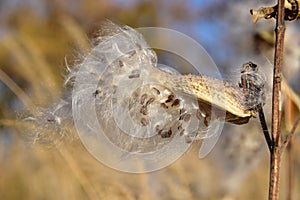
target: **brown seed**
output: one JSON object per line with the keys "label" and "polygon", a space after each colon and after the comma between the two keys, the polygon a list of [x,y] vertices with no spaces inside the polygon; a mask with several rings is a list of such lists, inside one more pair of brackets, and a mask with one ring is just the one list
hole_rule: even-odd
{"label": "brown seed", "polygon": [[[196,115],[196,116],[198,120],[202,120],[203,117],[205,117],[205,115],[198,109]],[[203,116],[203,115],[204,115],[204,116]]]}
{"label": "brown seed", "polygon": [[172,133],[172,131],[170,128],[168,131],[164,131],[162,130],[158,133],[160,134],[162,138],[167,138],[171,137]]}
{"label": "brown seed", "polygon": [[184,112],[181,116],[180,114],[179,120],[183,120],[185,115],[185,114]]}
{"label": "brown seed", "polygon": [[177,129],[180,131],[181,129],[182,131],[182,124],[180,124]]}
{"label": "brown seed", "polygon": [[160,92],[157,88],[153,87],[152,89],[156,92],[157,96],[158,94],[159,96]]}
{"label": "brown seed", "polygon": [[167,138],[167,136],[166,131],[162,131],[160,135],[161,135],[162,138]]}
{"label": "brown seed", "polygon": [[183,108],[181,109],[180,110],[180,114],[182,114],[186,112],[187,111]]}
{"label": "brown seed", "polygon": [[50,118],[52,119],[48,118],[47,121],[50,122],[55,122],[55,119]]}
{"label": "brown seed", "polygon": [[149,124],[149,121],[145,118],[141,118],[141,122],[142,126],[145,126]]}
{"label": "brown seed", "polygon": [[98,89],[93,93],[94,97],[98,97],[96,96],[102,92],[100,91],[102,90]]}
{"label": "brown seed", "polygon": [[145,101],[147,97],[147,94],[143,94],[141,97],[140,104],[144,104]]}
{"label": "brown seed", "polygon": [[147,106],[153,102],[154,102],[155,98],[151,97],[146,103],[146,107]]}
{"label": "brown seed", "polygon": [[179,135],[182,136],[184,135],[185,129],[183,129],[180,133]]}
{"label": "brown seed", "polygon": [[171,106],[174,107],[174,106],[178,106],[180,104],[180,100],[179,99],[175,99]]}
{"label": "brown seed", "polygon": [[130,79],[135,78],[139,78],[140,76],[139,72],[138,74],[132,74],[127,77]]}
{"label": "brown seed", "polygon": [[167,97],[169,98],[164,102],[168,103],[171,102],[174,98],[174,96],[175,95],[171,94]]}
{"label": "brown seed", "polygon": [[155,128],[156,131],[159,131],[160,126],[158,125],[156,125]]}
{"label": "brown seed", "polygon": [[160,106],[166,109],[168,109],[168,106],[164,103],[159,104],[162,105]]}
{"label": "brown seed", "polygon": [[123,67],[124,65],[123,61],[119,60],[119,67]]}
{"label": "brown seed", "polygon": [[140,110],[140,114],[141,112],[143,115],[147,115],[148,113],[147,107],[146,106],[142,106]]}
{"label": "brown seed", "polygon": [[172,133],[172,130],[170,128],[168,132],[167,131],[167,136],[170,137],[171,137]]}
{"label": "brown seed", "polygon": [[192,138],[190,136],[186,136],[185,139],[186,143],[191,143],[192,142]]}
{"label": "brown seed", "polygon": [[183,120],[186,122],[188,122],[190,119],[191,118],[191,114],[187,113],[186,115],[185,113]]}

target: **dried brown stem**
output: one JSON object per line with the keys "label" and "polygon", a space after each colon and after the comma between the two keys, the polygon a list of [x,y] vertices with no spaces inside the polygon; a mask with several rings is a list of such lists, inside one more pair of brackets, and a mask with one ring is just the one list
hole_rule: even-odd
{"label": "dried brown stem", "polygon": [[280,148],[280,153],[281,155],[287,146],[291,141],[296,131],[296,129],[300,122],[300,115],[298,115],[295,121],[291,131],[290,132],[282,144]]}
{"label": "dried brown stem", "polygon": [[263,110],[262,104],[259,104],[257,107],[259,117],[261,126],[268,146],[270,152],[272,152],[273,145],[273,141],[270,137],[270,136],[267,125],[265,117]]}
{"label": "dried brown stem", "polygon": [[287,190],[288,192],[287,196],[287,200],[291,200],[293,199],[294,187],[294,157],[293,146],[293,142],[291,141],[287,147],[288,153],[288,186]]}
{"label": "dried brown stem", "polygon": [[300,114],[299,114],[296,119],[291,130],[283,143],[280,150],[280,154],[282,155],[286,147],[288,151],[288,191],[287,198],[288,200],[292,200],[293,199],[294,187],[294,162],[293,143],[293,136],[295,135],[296,129],[298,126],[300,122]]}
{"label": "dried brown stem", "polygon": [[276,24],[276,37],[275,48],[274,63],[273,86],[272,112],[272,136],[274,144],[274,147],[272,148],[270,164],[271,164],[270,169],[269,195],[269,200],[278,200],[279,196],[280,163],[281,159],[280,148],[281,139],[280,128],[280,117],[281,115],[279,107],[280,107],[280,99],[281,83],[282,71],[283,57],[284,35],[285,31],[284,14],[284,0],[278,0],[278,8]]}

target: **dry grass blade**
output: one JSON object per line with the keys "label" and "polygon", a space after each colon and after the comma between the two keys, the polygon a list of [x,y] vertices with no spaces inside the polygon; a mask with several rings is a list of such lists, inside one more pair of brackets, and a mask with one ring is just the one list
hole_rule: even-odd
{"label": "dry grass blade", "polygon": [[300,122],[300,115],[298,115],[295,121],[292,129],[288,135],[287,137],[282,144],[282,145],[280,149],[280,150],[281,155],[289,143],[292,139],[296,131],[296,129]]}
{"label": "dry grass blade", "polygon": [[61,20],[61,23],[63,27],[67,32],[68,34],[80,49],[81,51],[86,53],[90,49],[90,45],[86,36],[86,35],[80,26],[71,18],[67,16],[63,16]]}
{"label": "dry grass blade", "polygon": [[34,99],[34,103],[39,102],[43,102],[43,98],[46,96],[55,99],[57,95],[58,84],[54,78],[53,73],[50,68],[51,68],[43,58],[39,52],[39,49],[30,41],[26,39],[26,36],[16,39],[16,36],[12,35],[4,39],[2,44],[5,51],[9,54],[13,56],[16,64],[10,70],[18,76],[27,81],[32,86],[28,90],[32,91],[32,99]]}
{"label": "dry grass blade", "polygon": [[32,102],[29,96],[9,77],[4,71],[0,69],[0,80],[16,95],[22,102],[27,108],[29,108],[33,106]]}
{"label": "dry grass blade", "polygon": [[[53,96],[57,95],[57,91],[60,87],[57,81],[56,82],[56,77],[54,73],[51,68],[52,67],[46,60],[33,39],[27,35],[26,36],[25,34],[21,36],[21,39],[20,44],[24,46],[24,52],[27,52],[29,55],[31,64],[30,65],[31,68],[39,68],[39,70],[34,70],[36,71],[36,75],[39,77],[39,81],[41,81],[46,85],[47,85],[47,89],[49,86],[48,92]],[[45,86],[41,86],[44,87],[46,87]]]}
{"label": "dry grass blade", "polygon": [[85,174],[82,171],[78,164],[74,159],[74,158],[66,148],[62,147],[58,147],[57,149],[60,153],[66,162],[70,169],[74,174],[78,181],[86,192],[86,193],[90,200],[91,199],[97,199],[101,197],[94,186],[91,181],[89,181]]}

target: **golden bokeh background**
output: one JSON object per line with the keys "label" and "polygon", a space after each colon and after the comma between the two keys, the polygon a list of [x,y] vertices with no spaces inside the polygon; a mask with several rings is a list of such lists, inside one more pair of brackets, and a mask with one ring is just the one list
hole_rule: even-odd
{"label": "golden bokeh background", "polygon": [[[230,155],[220,155],[217,151],[205,159],[199,160],[197,156],[198,152],[196,145],[172,165],[156,172],[141,174],[128,174],[119,172],[103,165],[89,154],[78,139],[72,126],[67,129],[73,134],[67,135],[60,139],[54,130],[44,130],[43,134],[48,136],[45,143],[36,144],[27,137],[28,123],[22,119],[39,107],[49,107],[61,97],[66,65],[70,67],[81,60],[82,56],[91,49],[92,41],[102,21],[108,19],[116,23],[129,25],[133,27],[152,26],[160,26],[174,28],[196,35],[197,31],[191,27],[198,20],[209,21],[211,16],[215,16],[220,24],[225,23],[221,20],[229,20],[233,27],[243,28],[239,21],[235,23],[240,13],[230,13],[230,6],[238,5],[244,13],[243,7],[250,10],[246,5],[236,4],[236,1],[201,1],[197,4],[193,1],[144,1],[66,0],[45,0],[43,1],[25,1],[20,4],[6,3],[10,1],[0,1],[1,18],[0,23],[0,199],[79,199],[179,199],[266,199],[268,194],[268,181],[269,165],[267,149],[263,147],[256,152],[246,161],[242,158],[244,154],[240,151],[246,145],[241,143],[239,147],[234,146]],[[300,198],[299,190],[300,186],[300,160],[299,137],[295,138],[293,152],[295,160],[293,180],[295,185],[294,195],[295,199]],[[253,49],[260,48],[267,53],[271,49],[269,36],[259,30],[252,34],[255,41],[251,43]],[[249,127],[258,126],[253,138],[262,140],[258,123],[253,123],[246,127],[227,127],[226,138],[235,137],[236,132],[247,134],[251,132]],[[285,155],[282,165],[281,188],[281,199],[286,199],[288,188],[288,159]],[[223,40],[228,49],[220,50],[217,45],[215,51],[228,51],[233,45],[237,52],[242,48],[232,35],[231,40]],[[216,62],[225,66],[233,63],[234,57],[227,58],[225,63],[222,55]],[[219,162],[231,162],[242,167],[229,167]],[[250,21],[244,28],[253,26]],[[210,41],[212,38],[202,38],[203,41]],[[213,47],[208,46],[208,52],[212,52]],[[227,15],[232,17],[221,19]],[[228,27],[224,25],[224,33]],[[241,136],[241,141],[247,140]],[[184,26],[185,22],[191,26]],[[295,44],[299,51],[299,44]]]}

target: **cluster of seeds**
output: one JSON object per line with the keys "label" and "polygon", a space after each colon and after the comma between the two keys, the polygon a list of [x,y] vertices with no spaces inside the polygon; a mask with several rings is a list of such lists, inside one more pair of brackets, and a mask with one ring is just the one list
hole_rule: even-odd
{"label": "cluster of seeds", "polygon": [[184,107],[184,104],[180,98],[176,94],[165,87],[160,85],[152,84],[154,85],[146,85],[139,88],[133,92],[129,101],[128,107],[130,116],[135,123],[142,127],[149,127],[153,131],[162,138],[169,138],[177,134],[181,136],[186,136],[186,129],[191,119],[192,114],[187,111]]}

